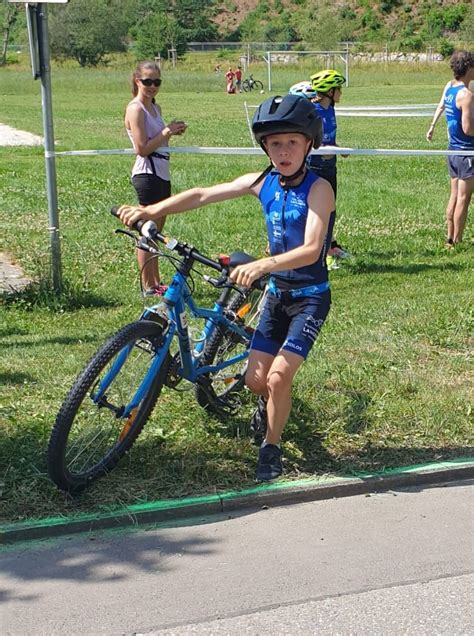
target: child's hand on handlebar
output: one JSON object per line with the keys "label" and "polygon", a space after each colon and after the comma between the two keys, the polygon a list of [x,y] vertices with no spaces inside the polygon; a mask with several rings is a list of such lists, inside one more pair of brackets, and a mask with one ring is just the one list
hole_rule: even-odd
{"label": "child's hand on handlebar", "polygon": [[146,208],[138,206],[123,205],[118,208],[118,215],[121,221],[126,225],[130,227],[134,225],[137,221],[142,220],[144,221],[151,220],[153,215],[149,212],[147,212]]}
{"label": "child's hand on handlebar", "polygon": [[262,277],[267,271],[263,263],[264,258],[247,264],[237,266],[230,274],[230,278],[238,285],[245,287],[250,287],[254,281]]}

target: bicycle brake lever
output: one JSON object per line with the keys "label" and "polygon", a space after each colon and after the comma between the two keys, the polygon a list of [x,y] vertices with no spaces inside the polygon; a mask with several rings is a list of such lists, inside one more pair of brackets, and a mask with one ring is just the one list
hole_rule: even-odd
{"label": "bicycle brake lever", "polygon": [[114,233],[118,234],[120,233],[128,236],[134,240],[136,243],[136,237],[134,234],[129,231],[122,229],[116,229],[115,228]]}

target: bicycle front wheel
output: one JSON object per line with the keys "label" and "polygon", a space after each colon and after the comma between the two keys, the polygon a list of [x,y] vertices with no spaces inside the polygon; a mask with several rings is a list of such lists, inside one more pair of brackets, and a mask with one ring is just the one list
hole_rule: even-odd
{"label": "bicycle front wheel", "polygon": [[[232,295],[226,308],[227,313],[234,316],[234,320],[244,327],[249,337],[244,338],[228,328],[218,326],[204,348],[201,366],[216,365],[248,349],[252,335],[259,318],[263,299],[263,291],[247,288],[240,293],[236,292]],[[238,409],[240,405],[238,394],[245,387],[245,374],[247,366],[247,358],[216,372],[203,377],[196,387],[196,397],[199,404],[209,412],[222,417],[234,414]]]}
{"label": "bicycle front wheel", "polygon": [[248,80],[244,80],[242,84],[242,87],[245,92],[247,92],[251,90],[251,86]]}
{"label": "bicycle front wheel", "polygon": [[[124,327],[110,338],[96,353],[79,376],[64,401],[57,416],[48,447],[48,469],[50,477],[59,488],[72,494],[77,494],[88,486],[94,480],[109,473],[136,440],[155,405],[166,375],[170,359],[168,354],[158,371],[147,385],[142,387],[143,397],[135,396],[154,360],[163,341],[163,333],[166,326],[149,321],[138,321]],[[126,415],[127,407],[135,397],[136,406]]]}

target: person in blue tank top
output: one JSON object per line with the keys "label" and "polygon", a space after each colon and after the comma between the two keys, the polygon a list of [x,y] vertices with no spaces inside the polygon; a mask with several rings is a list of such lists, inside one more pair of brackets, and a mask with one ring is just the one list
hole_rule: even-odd
{"label": "person in blue tank top", "polygon": [[[442,100],[438,106],[427,134],[427,140],[431,141],[436,123],[443,110],[446,116],[448,137],[448,150],[465,151],[474,152],[474,94],[469,88],[470,82],[474,81],[474,53],[467,51],[457,51],[451,57],[450,64],[454,77],[444,88]],[[474,157],[467,155],[449,155],[447,159],[448,171],[451,181],[450,195],[446,209],[447,231],[447,247],[451,248],[462,241],[469,207],[474,187]]]}
{"label": "person in blue tank top", "polygon": [[[311,87],[314,93],[311,99],[312,103],[323,123],[323,139],[322,146],[337,146],[336,138],[337,128],[335,105],[341,101],[342,87],[346,81],[343,75],[332,69],[326,69],[311,75]],[[337,198],[337,155],[316,155],[312,154],[309,159],[310,168],[320,176],[330,182],[333,188],[335,197]],[[350,252],[341,246],[333,235],[328,256],[338,259],[351,258]],[[338,268],[333,260],[330,268]]]}
{"label": "person in blue tank top", "polygon": [[139,220],[157,220],[166,215],[174,214],[246,195],[259,197],[266,222],[270,252],[268,256],[235,268],[230,275],[237,285],[248,287],[258,278],[270,273],[269,291],[250,348],[246,382],[250,390],[259,396],[258,408],[252,419],[255,428],[259,427],[261,443],[257,468],[257,480],[269,481],[281,476],[283,469],[280,439],[290,413],[292,385],[296,373],[311,349],[328,315],[331,300],[326,261],[326,255],[332,233],[335,203],[334,194],[330,184],[307,168],[307,159],[312,147],[318,148],[322,139],[322,123],[311,103],[302,97],[289,95],[269,98],[259,106],[254,115],[252,129],[256,139],[270,159],[272,165],[261,174],[246,174],[230,182],[203,188],[193,188],[145,208],[122,205],[119,211],[120,219],[129,226]]}

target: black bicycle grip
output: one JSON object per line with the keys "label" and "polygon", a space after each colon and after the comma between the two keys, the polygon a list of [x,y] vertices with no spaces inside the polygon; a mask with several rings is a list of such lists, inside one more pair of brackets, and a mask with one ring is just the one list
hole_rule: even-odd
{"label": "black bicycle grip", "polygon": [[[143,226],[143,225],[148,222],[144,220],[139,220],[134,223],[132,227],[137,231],[140,233]],[[119,206],[112,206],[111,210],[110,210],[112,215],[118,218],[119,218],[118,209],[119,211]],[[156,229],[156,225],[154,223],[155,227]]]}

